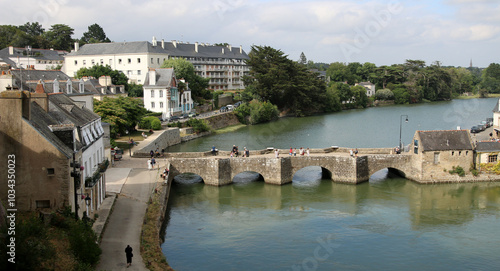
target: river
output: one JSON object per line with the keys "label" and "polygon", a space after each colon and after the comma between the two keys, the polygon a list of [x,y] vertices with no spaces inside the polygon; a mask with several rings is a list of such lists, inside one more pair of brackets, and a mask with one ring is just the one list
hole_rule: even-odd
{"label": "river", "polygon": [[[171,266],[177,270],[497,270],[500,265],[500,183],[479,183],[422,185],[388,174],[387,170],[379,171],[371,177],[369,182],[357,185],[340,184],[321,179],[320,168],[310,167],[298,171],[290,185],[276,186],[252,180],[255,175],[250,173],[237,175],[234,184],[222,187],[207,186],[202,183],[177,183],[173,185],[167,216],[168,222],[163,250]],[[492,110],[498,99],[475,99],[416,105],[372,108],[304,118],[291,118],[268,124],[245,127],[235,132],[202,138],[176,147],[177,151],[195,151],[206,150],[215,145],[222,149],[229,149],[234,144],[259,149],[271,146],[280,148],[301,147],[319,148],[334,145],[349,147],[392,147],[398,144],[401,118],[402,138],[405,143],[410,141],[416,130],[468,128],[492,115]],[[409,121],[405,122],[401,115],[408,115]]]}

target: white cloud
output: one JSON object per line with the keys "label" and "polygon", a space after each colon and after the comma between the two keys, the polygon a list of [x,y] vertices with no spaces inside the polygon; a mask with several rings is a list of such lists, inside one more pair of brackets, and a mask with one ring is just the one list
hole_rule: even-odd
{"label": "white cloud", "polygon": [[[157,0],[134,1],[128,0],[86,1],[52,0],[45,1],[19,0],[9,9],[0,10],[0,24],[20,25],[28,21],[40,21],[47,30],[53,24],[60,23],[67,24],[75,29],[75,38],[79,38],[90,24],[99,23],[112,40],[119,41],[151,40],[152,36],[169,40],[182,40],[192,42],[227,42],[236,46],[242,45],[247,52],[252,44],[267,45],[280,49],[294,59],[298,59],[300,53],[304,52],[308,59],[320,62],[347,61],[341,50],[341,44],[358,45],[364,34],[369,39],[352,56],[351,60],[363,62],[369,61],[378,64],[392,64],[410,57],[428,61],[441,60],[449,65],[461,65],[463,56],[468,59],[477,55],[486,60],[478,65],[486,66],[491,62],[499,62],[499,54],[496,50],[499,44],[500,5],[498,1],[446,0],[437,2],[433,1],[374,0],[368,1],[328,0],[263,0],[259,1],[237,0],[186,0],[182,1],[172,0],[163,1]],[[399,5],[397,11],[389,7],[394,3]],[[470,54],[465,56],[455,52],[461,51]],[[484,55],[490,55],[490,61]]]}

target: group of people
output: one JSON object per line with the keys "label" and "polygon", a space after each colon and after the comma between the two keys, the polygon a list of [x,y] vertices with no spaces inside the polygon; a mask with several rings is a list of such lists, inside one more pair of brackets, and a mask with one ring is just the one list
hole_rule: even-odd
{"label": "group of people", "polygon": [[350,155],[351,157],[356,156],[357,158],[358,154],[358,149],[356,148],[355,150],[351,149],[350,151]]}
{"label": "group of people", "polygon": [[165,181],[168,176],[169,172],[168,168],[165,168],[162,174],[160,174],[160,177],[164,179]]}
{"label": "group of people", "polygon": [[150,153],[151,159],[155,157],[157,158],[161,156],[162,158],[164,155],[165,150],[163,149],[162,149],[160,154],[159,148],[155,148],[157,149],[155,151],[151,150]]}
{"label": "group of people", "polygon": [[[299,151],[299,155],[302,156],[306,155],[309,156],[310,156],[310,149],[308,148],[304,149],[303,147],[300,147]],[[297,148],[294,148],[290,147],[289,154],[289,156],[297,156]]]}
{"label": "group of people", "polygon": [[[232,152],[231,150],[230,157],[238,157],[240,153],[239,154],[238,146],[234,145],[233,144]],[[245,146],[243,152],[242,157],[249,157],[249,151]]]}
{"label": "group of people", "polygon": [[147,163],[148,167],[149,170],[154,169],[156,164],[156,161],[154,157],[150,158],[152,159],[148,159]]}

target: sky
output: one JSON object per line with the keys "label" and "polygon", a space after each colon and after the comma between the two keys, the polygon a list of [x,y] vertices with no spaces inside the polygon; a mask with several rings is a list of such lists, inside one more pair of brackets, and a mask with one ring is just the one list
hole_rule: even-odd
{"label": "sky", "polygon": [[228,43],[234,46],[242,46],[248,54],[252,45],[269,46],[283,51],[290,59],[298,60],[302,51],[308,60],[325,63],[340,62],[371,62],[378,66],[404,63],[407,59],[424,60],[428,66],[436,61],[445,66],[469,67],[471,59],[474,67],[486,67],[491,63],[500,63],[500,1],[496,0],[339,0],[182,0],[89,0],[81,1],[59,0],[23,0],[11,1],[1,0],[8,8],[0,9],[0,24],[21,25],[27,22],[39,22],[47,30],[54,24],[66,24],[75,29],[73,38],[80,38],[90,25],[98,23],[112,41],[151,41],[154,35],[158,40],[209,43]]}

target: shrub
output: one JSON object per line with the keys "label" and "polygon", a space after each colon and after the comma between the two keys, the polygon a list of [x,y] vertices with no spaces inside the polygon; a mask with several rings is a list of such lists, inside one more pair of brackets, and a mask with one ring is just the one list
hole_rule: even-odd
{"label": "shrub", "polygon": [[387,89],[380,89],[376,91],[375,97],[379,100],[393,100],[394,98],[394,94],[391,90],[386,88]]}
{"label": "shrub", "polygon": [[[157,117],[153,116],[148,116],[142,118],[139,124],[139,128],[144,129],[153,129],[157,130],[161,129],[161,122]],[[153,125],[155,125],[155,127],[158,127],[158,122],[159,124],[159,128],[153,128]]]}
{"label": "shrub", "polygon": [[97,237],[92,229],[90,224],[84,221],[73,221],[71,228],[68,232],[68,237],[70,242],[70,246],[73,253],[80,263],[85,264],[94,265],[99,261],[99,257],[102,252],[97,242]]}
{"label": "shrub", "polygon": [[154,118],[151,122],[151,129],[156,130],[161,130],[162,128],[161,122],[158,118]]}
{"label": "shrub", "polygon": [[196,119],[194,118],[190,118],[186,123],[188,126],[193,128],[196,133],[198,133],[208,131],[210,130],[210,127],[205,120]]}
{"label": "shrub", "polygon": [[449,171],[450,174],[457,174],[461,177],[464,177],[465,176],[465,172],[463,168],[459,166],[453,166],[452,170]]}

